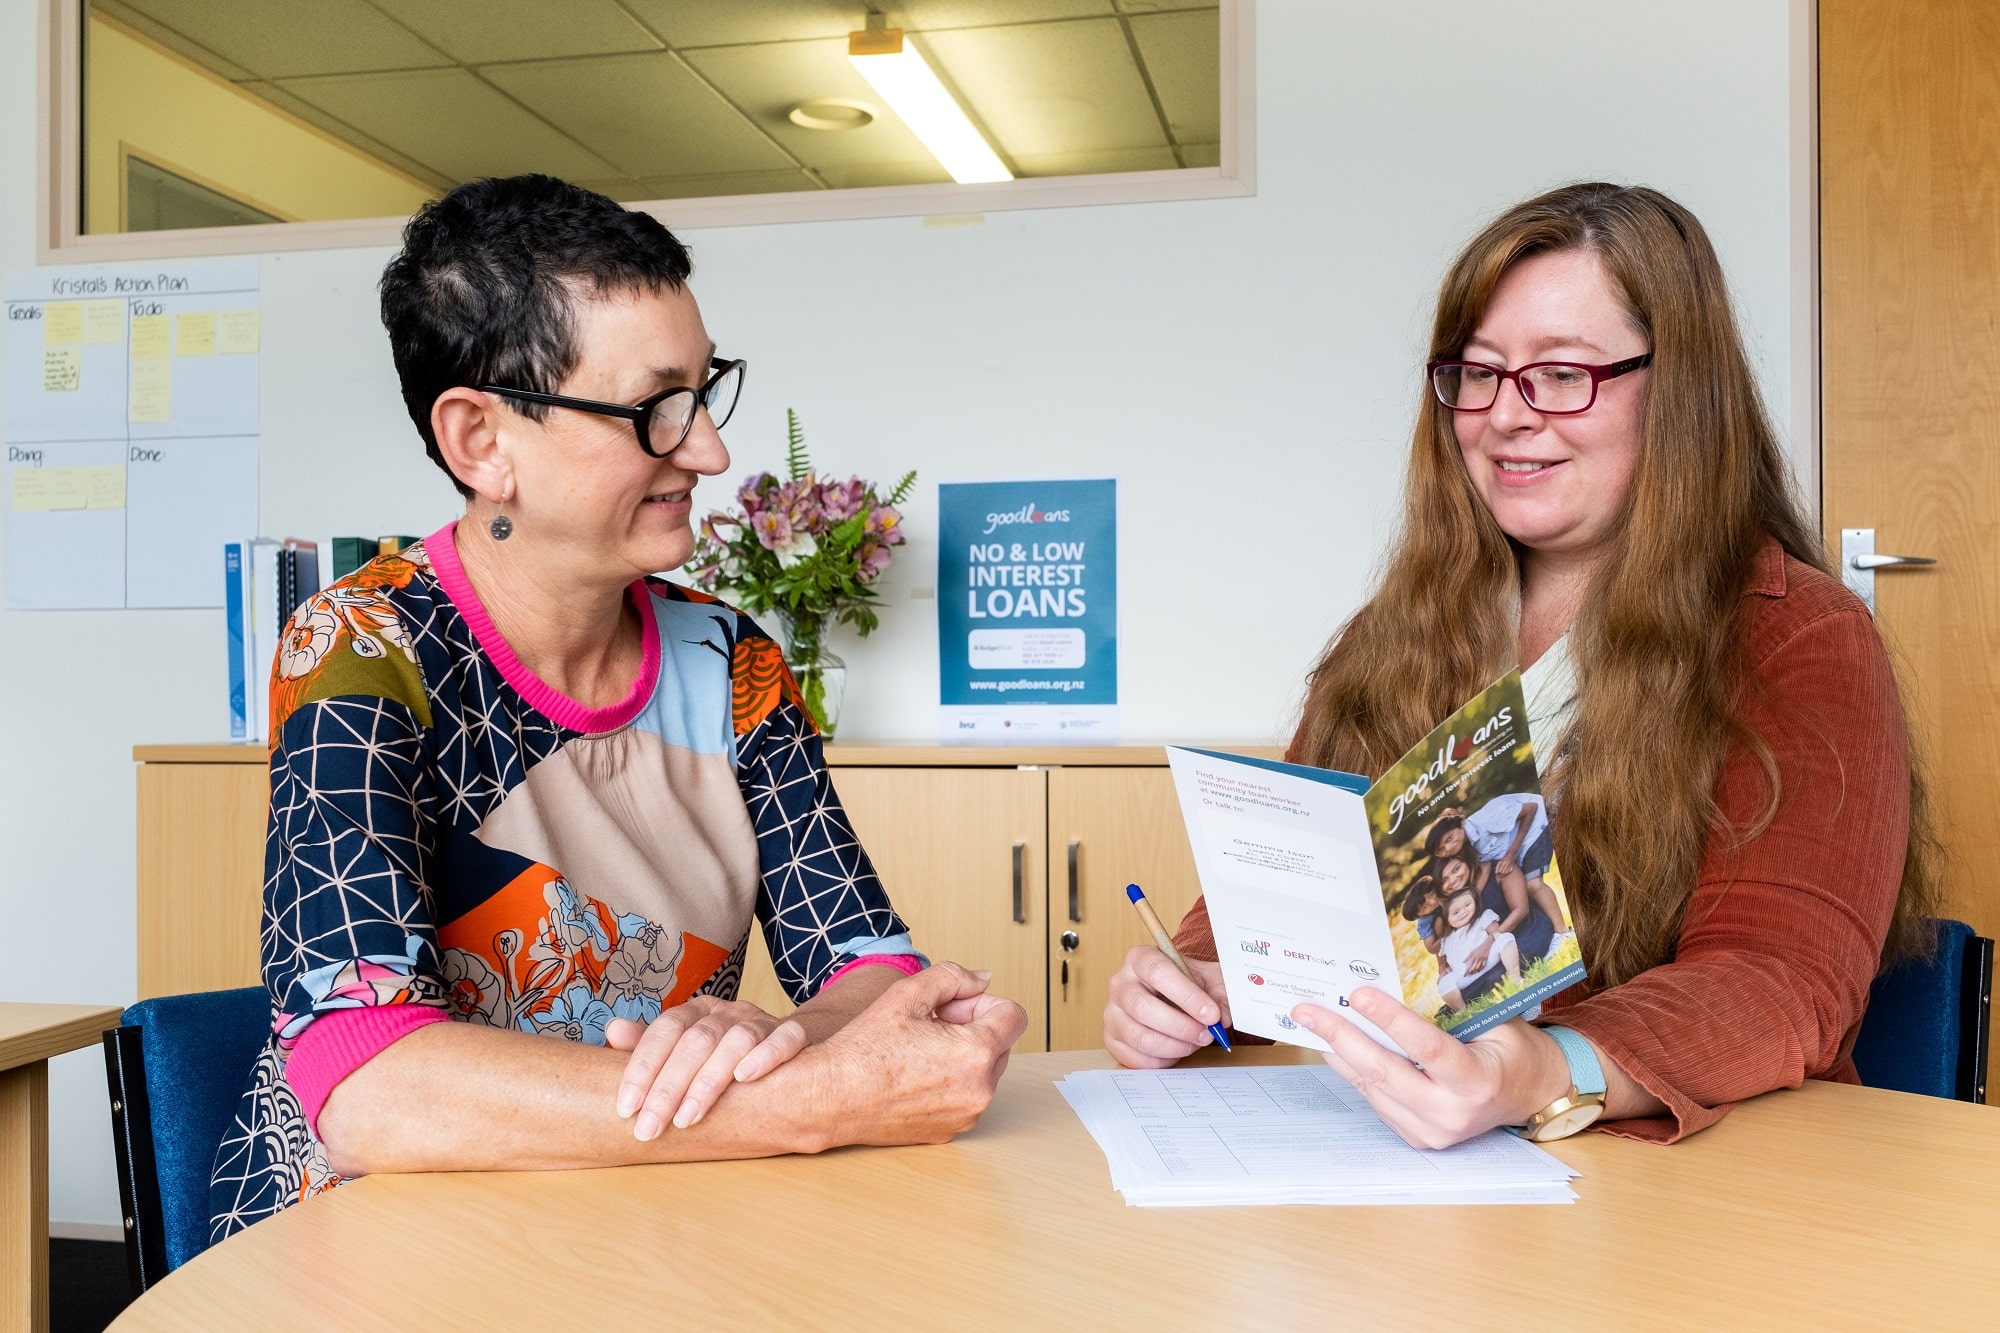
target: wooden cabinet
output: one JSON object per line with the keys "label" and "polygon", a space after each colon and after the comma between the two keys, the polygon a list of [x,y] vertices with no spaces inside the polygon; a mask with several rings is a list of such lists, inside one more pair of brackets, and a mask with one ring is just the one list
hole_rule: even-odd
{"label": "wooden cabinet", "polygon": [[[1047,1050],[1047,772],[1038,769],[841,767],[835,773],[836,790],[893,901],[923,953],[992,971],[991,989],[1025,1005],[1030,1025],[1017,1050]],[[787,1013],[792,1007],[773,975],[761,932],[755,930],[741,995],[774,1013]]]}
{"label": "wooden cabinet", "polygon": [[138,998],[260,984],[259,943],[268,794],[268,764],[264,748],[215,745],[138,748],[137,976]]}
{"label": "wooden cabinet", "polygon": [[1048,939],[1051,1050],[1101,1048],[1106,985],[1132,947],[1153,942],[1126,893],[1127,884],[1138,882],[1171,930],[1200,894],[1196,870],[1174,793],[1170,770],[1162,763],[1153,767],[1061,767],[1049,771],[1050,905]]}
{"label": "wooden cabinet", "polygon": [[[1029,1009],[1029,1026],[1018,1050],[1099,1047],[1106,984],[1130,948],[1150,940],[1124,894],[1127,883],[1140,882],[1166,922],[1175,924],[1200,891],[1162,748],[1156,746],[1008,749],[840,744],[827,748],[837,790],[893,901],[927,955],[993,971],[993,988]],[[139,995],[149,996],[256,984],[267,788],[263,750],[228,746],[139,747]],[[742,995],[779,1013],[790,1008],[772,973],[760,932],[753,932]],[[1245,753],[1271,754],[1267,748],[1232,746]]]}

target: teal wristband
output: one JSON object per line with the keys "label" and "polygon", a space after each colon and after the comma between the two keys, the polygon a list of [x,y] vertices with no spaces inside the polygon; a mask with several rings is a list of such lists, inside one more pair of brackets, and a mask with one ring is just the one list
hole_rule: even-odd
{"label": "teal wristband", "polygon": [[1554,1039],[1562,1049],[1568,1066],[1572,1083],[1579,1094],[1601,1095],[1606,1092],[1607,1084],[1600,1062],[1594,1049],[1585,1038],[1573,1030],[1557,1026],[1549,1026],[1541,1029]]}

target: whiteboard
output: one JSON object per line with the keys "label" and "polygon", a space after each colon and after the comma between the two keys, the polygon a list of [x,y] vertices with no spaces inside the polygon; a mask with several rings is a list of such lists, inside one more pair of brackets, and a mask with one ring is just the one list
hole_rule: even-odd
{"label": "whiteboard", "polygon": [[258,491],[260,320],[258,261],[233,259],[36,269],[7,274],[4,367],[7,609],[176,608],[222,605],[222,545],[256,534]]}

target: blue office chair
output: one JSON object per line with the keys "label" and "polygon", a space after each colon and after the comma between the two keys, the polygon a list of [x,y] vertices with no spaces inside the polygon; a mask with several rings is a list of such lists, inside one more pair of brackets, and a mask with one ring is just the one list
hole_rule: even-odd
{"label": "blue office chair", "polygon": [[209,1185],[217,1150],[231,1122],[249,1072],[271,1031],[270,996],[260,987],[152,998],[124,1010],[121,1027],[106,1031],[104,1041],[129,1275],[136,1296],[207,1247],[209,1234]]}
{"label": "blue office chair", "polygon": [[1975,935],[1971,927],[1955,920],[1939,920],[1936,951],[1929,957],[1907,961],[1881,974],[1872,985],[1870,1001],[1852,1055],[1863,1083],[1872,1086],[1973,1102],[1985,1101],[1988,1057],[1988,1035],[1995,941]]}

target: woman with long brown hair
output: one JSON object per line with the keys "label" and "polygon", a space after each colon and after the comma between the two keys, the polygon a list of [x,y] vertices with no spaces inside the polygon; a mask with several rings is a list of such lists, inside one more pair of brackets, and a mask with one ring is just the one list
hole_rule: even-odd
{"label": "woman with long brown hair", "polygon": [[[1554,843],[1591,979],[1546,1004],[1539,1026],[1516,1020],[1462,1044],[1379,990],[1357,991],[1352,1006],[1411,1054],[1403,1060],[1335,1013],[1302,1005],[1293,1016],[1333,1046],[1329,1059],[1411,1143],[1440,1147],[1505,1124],[1550,1139],[1589,1125],[1665,1143],[1713,1123],[1736,1101],[1810,1077],[1855,1081],[1850,1053],[1873,978],[1884,960],[1921,949],[1936,895],[1933,851],[1892,668],[1866,609],[1827,573],[1819,539],[1800,509],[1736,330],[1721,269],[1703,228],[1683,206],[1652,190],[1595,183],[1563,187],[1509,209],[1472,241],[1447,274],[1438,301],[1427,386],[1415,431],[1402,530],[1376,593],[1342,628],[1316,667],[1290,759],[1367,774],[1380,773],[1439,720],[1511,666],[1521,666],[1554,822]],[[1205,906],[1197,903],[1176,938],[1200,982],[1190,984],[1155,950],[1135,949],[1108,989],[1106,1045],[1126,1065],[1159,1068],[1195,1050],[1226,1004]]]}

